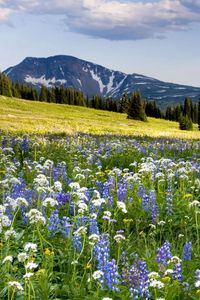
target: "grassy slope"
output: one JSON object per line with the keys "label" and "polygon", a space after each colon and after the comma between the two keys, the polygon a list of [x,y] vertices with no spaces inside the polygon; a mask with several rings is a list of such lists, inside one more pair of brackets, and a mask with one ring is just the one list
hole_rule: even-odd
{"label": "grassy slope", "polygon": [[145,135],[156,137],[161,136],[184,138],[200,139],[200,131],[197,130],[197,125],[195,125],[193,131],[182,131],[178,129],[178,123],[157,119],[149,118],[147,123],[126,119],[126,114],[121,114],[110,112],[91,109],[82,107],[34,102],[0,96],[0,129],[6,132],[25,133],[64,133],[72,134],[78,132],[101,134],[111,134],[132,135],[136,136]]}

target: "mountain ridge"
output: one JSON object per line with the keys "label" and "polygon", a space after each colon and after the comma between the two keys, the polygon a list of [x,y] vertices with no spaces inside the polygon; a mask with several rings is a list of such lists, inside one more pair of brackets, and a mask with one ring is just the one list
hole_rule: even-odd
{"label": "mountain ridge", "polygon": [[40,89],[43,84],[49,88],[62,85],[68,88],[73,88],[83,92],[87,96],[98,95],[104,97],[112,97],[118,99],[125,93],[130,94],[135,90],[140,90],[142,97],[148,100],[155,100],[160,106],[165,107],[174,103],[179,103],[184,101],[185,97],[189,97],[195,102],[199,101],[200,93],[200,87],[196,87],[187,85],[165,82],[151,77],[136,73],[128,74],[110,69],[94,63],[68,55],[54,55],[56,56],[44,57],[26,57],[23,61],[16,65],[5,70],[3,73],[15,82],[26,83],[33,85],[35,88]]}

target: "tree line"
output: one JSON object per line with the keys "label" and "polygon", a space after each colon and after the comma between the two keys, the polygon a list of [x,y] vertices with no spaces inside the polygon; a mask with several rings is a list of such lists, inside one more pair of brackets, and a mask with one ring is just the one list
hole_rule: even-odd
{"label": "tree line", "polygon": [[95,95],[91,97],[85,97],[83,93],[72,88],[66,88],[62,85],[49,88],[43,85],[39,91],[32,86],[27,84],[22,84],[18,82],[14,83],[4,74],[0,73],[0,95],[25,99],[28,100],[52,103],[73,105],[84,106],[92,108],[111,111],[115,112],[126,113],[128,118],[137,120],[146,121],[148,117],[161,118],[173,121],[179,122],[180,129],[187,130],[192,129],[192,123],[198,123],[200,128],[200,102],[197,104],[192,102],[192,101],[189,97],[185,98],[184,103],[173,106],[168,106],[165,112],[162,112],[160,108],[157,105],[155,101],[148,102],[142,99],[139,91],[134,91],[130,96],[125,92],[119,101],[111,97],[103,98],[99,95]]}

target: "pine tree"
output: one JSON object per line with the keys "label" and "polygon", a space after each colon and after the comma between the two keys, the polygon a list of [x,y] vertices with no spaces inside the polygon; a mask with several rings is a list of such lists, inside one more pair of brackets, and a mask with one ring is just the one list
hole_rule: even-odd
{"label": "pine tree", "polygon": [[186,115],[190,118],[192,118],[192,103],[191,99],[187,97],[188,98],[185,98],[183,110],[183,115],[186,116]]}
{"label": "pine tree", "polygon": [[188,117],[188,115],[184,116],[183,115],[180,117],[179,124],[179,128],[182,130],[192,130],[193,126],[193,124],[191,118]]}
{"label": "pine tree", "polygon": [[200,100],[198,103],[198,127],[200,131]]}
{"label": "pine tree", "polygon": [[8,77],[5,75],[0,73],[0,95],[9,96],[7,97],[12,97],[12,84]]}
{"label": "pine tree", "polygon": [[48,90],[43,84],[40,91],[39,100],[39,101],[46,102],[47,102],[48,94]]}
{"label": "pine tree", "polygon": [[124,93],[120,101],[120,107],[119,112],[126,113],[128,113],[128,109],[130,101],[129,97],[128,96],[126,92],[125,95]]}
{"label": "pine tree", "polygon": [[147,121],[147,120],[144,108],[144,104],[142,102],[140,93],[137,91],[133,93],[130,100],[130,104],[129,105],[127,114],[128,114],[127,118],[129,119],[133,119],[143,121]]}

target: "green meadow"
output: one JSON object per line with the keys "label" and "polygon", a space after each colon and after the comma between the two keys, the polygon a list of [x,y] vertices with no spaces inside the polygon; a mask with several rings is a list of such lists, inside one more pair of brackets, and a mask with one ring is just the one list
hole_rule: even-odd
{"label": "green meadow", "polygon": [[193,131],[181,131],[177,122],[173,122],[159,119],[148,118],[148,122],[143,122],[127,119],[125,114],[96,110],[83,107],[35,102],[2,96],[0,96],[0,117],[1,115],[0,130],[8,134],[8,132],[18,134],[24,133],[33,134],[74,134],[78,132],[105,135],[103,134],[118,135],[140,136],[161,137],[168,137],[184,139],[200,139],[200,133],[196,124],[194,126]]}

